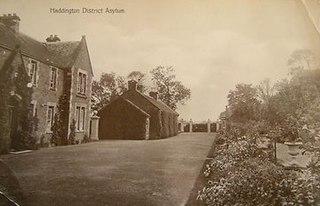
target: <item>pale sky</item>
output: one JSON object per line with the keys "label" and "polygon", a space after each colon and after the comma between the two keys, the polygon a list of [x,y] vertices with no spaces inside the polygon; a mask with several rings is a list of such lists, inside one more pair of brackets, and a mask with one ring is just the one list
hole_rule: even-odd
{"label": "pale sky", "polygon": [[[125,77],[130,71],[139,70],[146,72],[160,65],[175,67],[177,79],[192,90],[192,96],[185,106],[180,106],[178,111],[181,118],[198,121],[210,119],[215,121],[227,103],[227,95],[229,90],[234,88],[237,83],[257,83],[266,78],[277,79],[285,77],[288,72],[287,61],[291,53],[297,49],[308,49],[320,54],[320,38],[307,16],[299,0],[163,0],[159,1],[141,0],[117,0],[111,1],[99,0],[0,0],[0,14],[15,13],[21,18],[20,31],[40,41],[44,41],[51,34],[57,34],[63,41],[80,40],[82,35],[86,36],[94,72],[96,79],[103,72],[114,72]],[[121,14],[56,14],[50,13],[50,8],[84,8],[116,8],[126,10]]]}

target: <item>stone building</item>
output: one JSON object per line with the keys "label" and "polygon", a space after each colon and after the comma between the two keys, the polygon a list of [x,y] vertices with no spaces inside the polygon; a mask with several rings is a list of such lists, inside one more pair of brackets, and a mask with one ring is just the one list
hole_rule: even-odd
{"label": "stone building", "polygon": [[[19,57],[12,61],[12,67],[15,67],[22,63],[30,78],[29,86],[33,89],[31,105],[33,114],[38,118],[38,127],[37,131],[38,143],[49,143],[52,133],[52,128],[54,116],[57,111],[58,100],[60,96],[67,93],[69,97],[68,109],[69,113],[67,122],[70,134],[70,125],[74,118],[76,125],[76,140],[82,140],[85,134],[89,136],[91,88],[93,73],[86,40],[84,35],[80,41],[63,42],[55,35],[48,37],[46,42],[40,42],[20,32],[19,29],[20,18],[15,14],[8,14],[0,17],[0,69],[3,68],[5,62],[13,52],[17,46],[21,49],[17,54]],[[14,113],[9,116],[14,117]]]}
{"label": "stone building", "polygon": [[162,102],[158,100],[156,92],[150,92],[149,96],[141,93],[137,89],[137,82],[133,80],[128,82],[128,90],[119,97],[110,103],[98,112],[98,116],[100,117],[99,128],[99,139],[159,139],[177,135],[178,131],[178,114],[173,110]]}

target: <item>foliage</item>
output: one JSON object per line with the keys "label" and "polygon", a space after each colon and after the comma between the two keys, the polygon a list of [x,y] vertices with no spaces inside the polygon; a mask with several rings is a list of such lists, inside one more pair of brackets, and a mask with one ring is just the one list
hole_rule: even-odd
{"label": "foliage", "polygon": [[288,65],[290,70],[290,74],[295,74],[300,72],[304,70],[305,69],[309,70],[311,69],[315,69],[316,65],[315,59],[315,55],[311,50],[305,49],[298,49],[300,50],[295,50],[291,55],[288,61]]}
{"label": "foliage", "polygon": [[63,88],[63,93],[59,98],[57,106],[57,111],[54,117],[54,121],[53,124],[52,129],[53,135],[52,133],[51,143],[57,146],[62,145],[67,145],[69,144],[68,135],[69,115],[70,89],[71,83],[70,76],[69,78],[67,74],[63,75],[65,76]]}
{"label": "foliage", "polygon": [[17,55],[17,50],[16,50],[12,52],[12,53],[6,61],[5,61],[3,66],[0,70],[0,154],[9,152],[10,137],[9,134],[10,130],[10,126],[8,121],[9,117],[9,104],[10,92],[12,88],[12,75],[13,69],[11,65],[11,63],[15,57],[16,53]]}
{"label": "foliage", "polygon": [[186,101],[190,99],[191,94],[191,90],[185,87],[182,83],[182,82],[176,80],[176,76],[175,76],[173,67],[168,67],[158,66],[158,67],[154,69],[150,72],[152,76],[152,81],[155,83],[157,91],[159,95],[159,99],[163,101],[164,103],[170,107],[175,110],[177,109],[177,105],[178,103],[183,105]]}
{"label": "foliage", "polygon": [[103,73],[101,76],[99,81],[94,80],[92,86],[92,101],[93,99],[92,108],[93,110],[97,111],[104,107],[106,105],[111,101],[115,99],[118,95],[121,95],[125,90],[126,92],[126,82],[124,78],[120,76],[116,76],[116,74],[114,73]]}
{"label": "foliage", "polygon": [[52,135],[50,141],[51,144],[55,146],[61,145],[61,141],[59,140],[61,140],[59,135],[61,132],[58,124],[59,118],[58,120],[58,116],[56,113],[54,116],[54,121],[52,127]]}
{"label": "foliage", "polygon": [[91,141],[90,136],[89,138],[88,134],[85,133],[83,137],[83,139],[81,143],[87,143]]}
{"label": "foliage", "polygon": [[231,90],[228,95],[228,102],[229,108],[232,114],[230,118],[233,122],[244,122],[252,120],[257,120],[258,118],[258,114],[259,110],[260,102],[258,99],[258,93],[256,88],[255,88],[250,84],[237,84],[235,90]]}
{"label": "foliage", "polygon": [[30,149],[35,149],[37,140],[36,133],[38,121],[36,114],[33,117],[32,110],[30,103],[32,98],[32,88],[28,88],[27,85],[30,81],[30,78],[25,69],[22,65],[19,65],[17,69],[17,74],[14,80],[15,87],[15,91],[20,97],[19,104],[15,108],[18,121],[18,129],[14,135],[14,139],[13,139],[11,144],[12,148],[19,150]]}
{"label": "foliage", "polygon": [[315,205],[320,203],[319,188],[320,190],[320,181],[318,171],[309,171],[307,175],[304,179],[299,172],[286,170],[282,167],[276,165],[271,162],[269,156],[265,152],[261,150],[253,140],[247,137],[241,137],[234,140],[228,139],[227,143],[223,146],[219,146],[215,152],[213,160],[207,165],[204,174],[208,181],[206,185],[199,191],[198,198],[203,201],[206,205]]}
{"label": "foliage", "polygon": [[70,132],[69,137],[68,141],[69,139],[69,144],[71,144],[71,145],[75,144],[75,140],[76,132],[75,134],[76,128],[76,123],[75,119],[72,119],[72,121],[70,125]]}
{"label": "foliage", "polygon": [[[229,128],[218,145],[213,160],[206,167],[204,174],[208,179],[208,183],[199,193],[198,198],[208,205],[320,205],[320,151],[319,147],[320,123],[320,70],[314,70],[313,53],[307,50],[297,50],[291,56],[288,62],[292,78],[283,80],[272,86],[269,80],[265,80],[256,87],[243,84],[237,85],[235,90],[231,91],[228,96],[229,100],[228,111],[232,113],[227,118]],[[273,163],[270,153],[271,144],[263,152],[257,144],[264,136],[279,141],[297,141],[303,138],[305,150],[312,152],[313,156],[305,171],[286,170],[282,167]]]}

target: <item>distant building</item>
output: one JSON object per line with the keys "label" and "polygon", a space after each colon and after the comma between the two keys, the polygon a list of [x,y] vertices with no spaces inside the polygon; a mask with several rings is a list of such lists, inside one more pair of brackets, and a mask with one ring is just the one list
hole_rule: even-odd
{"label": "distant building", "polygon": [[137,81],[131,80],[128,84],[128,91],[127,91],[115,100],[110,103],[98,112],[98,116],[100,116],[99,129],[99,139],[159,139],[177,135],[178,131],[178,114],[173,110],[162,102],[158,100],[156,92],[150,92],[150,96],[144,95],[137,90]]}
{"label": "distant building", "polygon": [[[31,102],[33,115],[37,116],[39,120],[37,134],[40,144],[40,136],[43,143],[49,143],[52,133],[52,127],[55,113],[57,112],[57,105],[59,97],[64,94],[64,90],[68,89],[70,94],[68,122],[69,133],[70,131],[70,125],[73,119],[76,121],[76,139],[81,140],[85,134],[89,135],[91,87],[93,73],[85,37],[83,36],[80,41],[62,42],[55,34],[47,38],[47,42],[40,42],[20,32],[19,29],[20,18],[15,14],[8,14],[0,17],[0,69],[2,69],[6,60],[12,55],[15,48],[19,46],[20,50],[14,59],[11,63],[11,67],[16,67],[22,63],[30,77],[31,81],[29,84],[33,87],[32,101]],[[15,117],[15,112],[14,105],[11,105],[10,115],[11,119]],[[10,122],[15,123],[14,118]],[[14,135],[14,130],[10,134]]]}

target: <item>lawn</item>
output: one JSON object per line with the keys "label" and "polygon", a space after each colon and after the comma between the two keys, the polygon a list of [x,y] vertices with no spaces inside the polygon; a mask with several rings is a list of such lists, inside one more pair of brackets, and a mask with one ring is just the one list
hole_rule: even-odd
{"label": "lawn", "polygon": [[184,205],[206,157],[214,139],[214,134],[198,133],[200,134],[182,134],[171,138],[153,141],[143,141],[119,140],[95,142],[81,145],[50,148],[43,149],[29,153],[17,155],[5,155],[0,157],[6,162],[15,173],[19,181],[25,196],[30,205],[79,205],[110,205],[114,206],[131,205],[170,205],[175,206]]}

